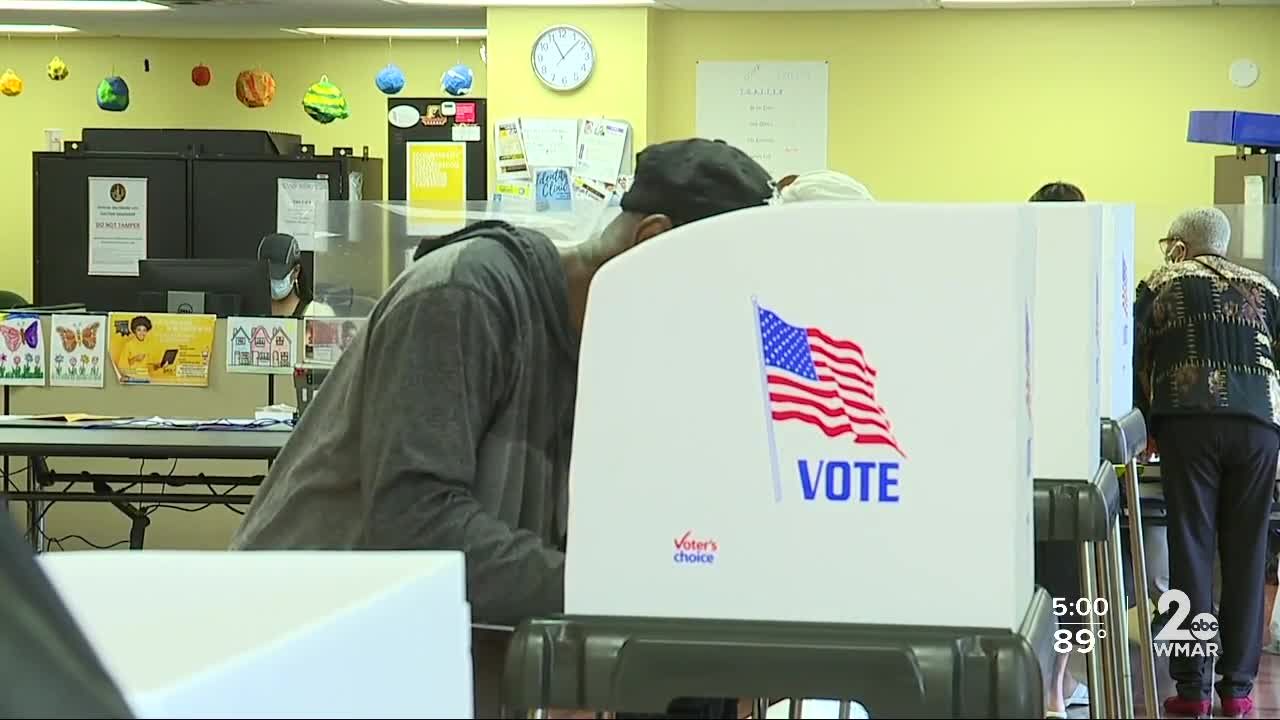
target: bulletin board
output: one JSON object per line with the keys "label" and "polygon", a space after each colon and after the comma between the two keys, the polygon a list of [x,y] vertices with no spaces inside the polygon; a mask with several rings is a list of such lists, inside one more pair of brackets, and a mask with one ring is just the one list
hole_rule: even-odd
{"label": "bulletin board", "polygon": [[[413,98],[393,97],[387,101],[388,121],[388,178],[387,198],[392,201],[408,201],[408,162],[409,146],[418,143],[457,144],[461,149],[465,171],[465,201],[484,201],[488,193],[488,154],[489,136],[486,101],[482,98],[459,97]],[[458,115],[461,108],[465,114]]]}

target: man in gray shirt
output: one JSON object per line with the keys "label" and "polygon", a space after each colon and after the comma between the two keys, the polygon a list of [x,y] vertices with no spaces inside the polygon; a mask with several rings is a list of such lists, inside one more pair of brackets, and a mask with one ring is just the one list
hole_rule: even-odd
{"label": "man in gray shirt", "polygon": [[[766,203],[773,193],[769,174],[741,151],[721,142],[695,139],[652,145],[638,155],[634,183],[621,202],[623,212],[595,240],[560,249],[539,233],[498,222],[480,222],[419,250],[420,258],[389,288],[369,316],[368,324],[338,362],[270,470],[233,541],[233,549],[427,549],[465,552],[468,595],[474,622],[509,625],[562,610],[568,476],[579,342],[591,277],[605,262],[669,228],[725,212]],[[476,668],[477,700],[484,701],[481,687],[493,669]],[[479,641],[474,650],[478,666],[501,660],[482,661]]]}

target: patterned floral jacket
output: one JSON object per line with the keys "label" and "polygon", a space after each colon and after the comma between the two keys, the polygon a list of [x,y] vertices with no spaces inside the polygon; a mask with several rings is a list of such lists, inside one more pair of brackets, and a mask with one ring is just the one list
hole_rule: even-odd
{"label": "patterned floral jacket", "polygon": [[1217,256],[1205,255],[1158,268],[1139,285],[1135,301],[1135,399],[1151,427],[1168,415],[1241,414],[1280,428],[1280,388],[1275,361],[1280,330],[1280,295],[1272,282],[1260,274]]}

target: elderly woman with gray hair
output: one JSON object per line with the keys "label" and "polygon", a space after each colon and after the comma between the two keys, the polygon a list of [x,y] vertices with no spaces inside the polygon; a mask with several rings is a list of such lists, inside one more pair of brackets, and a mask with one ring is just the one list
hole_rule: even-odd
{"label": "elderly woman with gray hair", "polygon": [[1251,694],[1259,663],[1263,626],[1266,537],[1280,443],[1280,389],[1275,362],[1275,348],[1280,328],[1280,296],[1270,279],[1225,259],[1231,229],[1226,215],[1216,208],[1191,209],[1177,217],[1159,245],[1166,262],[1139,285],[1135,306],[1138,401],[1161,454],[1161,479],[1167,504],[1171,588],[1186,593],[1189,603],[1181,629],[1188,629],[1201,613],[1211,613],[1215,550],[1222,570],[1219,655],[1215,669],[1205,656],[1174,655],[1169,662],[1178,695],[1164,701],[1167,713],[1179,716],[1208,716],[1212,708],[1211,687],[1213,670],[1223,678],[1216,684],[1224,716],[1239,717],[1253,710]]}

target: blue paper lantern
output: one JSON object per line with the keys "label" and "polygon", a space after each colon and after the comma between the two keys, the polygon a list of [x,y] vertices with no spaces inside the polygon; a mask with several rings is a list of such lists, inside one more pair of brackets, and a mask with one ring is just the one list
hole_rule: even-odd
{"label": "blue paper lantern", "polygon": [[378,72],[375,78],[375,83],[379,90],[385,94],[390,95],[394,95],[400,92],[404,87],[406,80],[403,72],[400,68],[393,64],[389,64]]}
{"label": "blue paper lantern", "polygon": [[459,64],[448,69],[441,78],[442,91],[452,96],[464,96],[471,91],[474,80],[473,71],[467,65]]}

